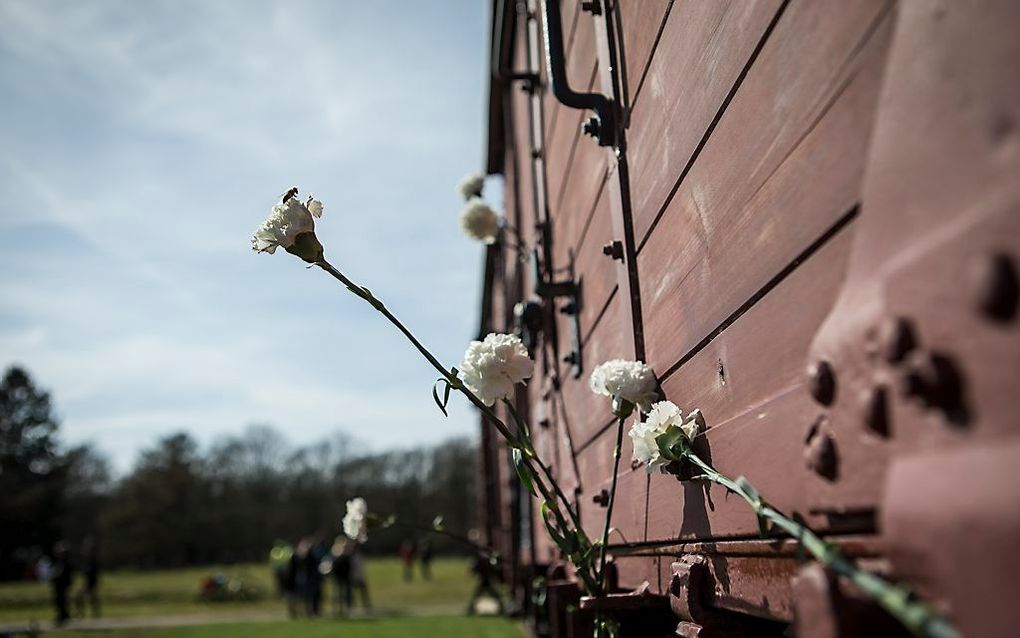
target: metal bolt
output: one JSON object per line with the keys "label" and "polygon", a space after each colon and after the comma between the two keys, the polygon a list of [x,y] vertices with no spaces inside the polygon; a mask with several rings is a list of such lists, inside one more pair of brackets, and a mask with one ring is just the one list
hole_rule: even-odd
{"label": "metal bolt", "polygon": [[888,395],[888,389],[884,386],[877,386],[864,391],[861,400],[864,424],[870,431],[883,437],[888,437],[890,433]]}
{"label": "metal bolt", "polygon": [[586,0],[581,3],[581,7],[583,11],[590,13],[593,15],[601,15],[601,7],[598,0],[592,0],[590,1]]}
{"label": "metal bolt", "polygon": [[581,129],[584,134],[597,139],[600,135],[601,123],[597,116],[591,116],[589,119],[582,123],[582,127]]}
{"label": "metal bolt", "polygon": [[838,460],[835,442],[831,434],[822,428],[817,421],[807,439],[804,456],[807,467],[820,476],[829,480],[834,480],[838,473]]}
{"label": "metal bolt", "polygon": [[602,507],[607,507],[609,500],[609,494],[607,490],[603,489],[598,493],[592,496],[592,501]]}
{"label": "metal bolt", "polygon": [[816,401],[823,405],[831,405],[835,399],[836,383],[834,373],[830,364],[826,360],[822,360],[810,366],[807,371],[809,384],[809,389],[812,396]]}
{"label": "metal bolt", "polygon": [[884,321],[879,329],[879,346],[882,357],[889,363],[899,363],[912,351],[917,347],[918,343],[912,323],[901,317],[893,317]]}
{"label": "metal bolt", "polygon": [[539,428],[540,427],[544,429],[548,429],[549,428],[551,424],[549,419],[547,418],[543,418],[538,421]]}
{"label": "metal bolt", "polygon": [[974,301],[979,311],[992,320],[1005,322],[1015,318],[1020,298],[1020,279],[1012,259],[1006,254],[999,253],[988,256],[977,263],[973,276],[975,284]]}
{"label": "metal bolt", "polygon": [[572,351],[561,358],[563,362],[568,364],[575,365],[578,361],[578,355],[576,351]]}
{"label": "metal bolt", "polygon": [[534,159],[538,159],[542,157],[542,153],[541,149],[537,148],[533,148],[531,152],[531,157]]}
{"label": "metal bolt", "polygon": [[613,240],[602,247],[603,254],[615,260],[624,261],[624,251],[622,242],[618,240]]}

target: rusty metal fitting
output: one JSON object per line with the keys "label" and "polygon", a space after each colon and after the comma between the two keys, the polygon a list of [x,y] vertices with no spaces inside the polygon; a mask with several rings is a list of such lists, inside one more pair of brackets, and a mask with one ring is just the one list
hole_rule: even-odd
{"label": "rusty metal fitting", "polygon": [[978,310],[986,317],[994,321],[1007,322],[1015,319],[1020,299],[1020,282],[1014,262],[1009,255],[998,253],[983,258],[977,262],[972,276],[974,281],[974,302]]}
{"label": "rusty metal fitting", "polygon": [[809,366],[807,372],[808,378],[809,390],[813,398],[819,403],[827,406],[832,404],[835,398],[836,388],[836,380],[831,364],[824,360],[821,360]]}
{"label": "rusty metal fitting", "polygon": [[618,240],[614,240],[606,244],[602,248],[602,253],[606,256],[611,257],[613,260],[624,261],[624,251],[622,242]]}

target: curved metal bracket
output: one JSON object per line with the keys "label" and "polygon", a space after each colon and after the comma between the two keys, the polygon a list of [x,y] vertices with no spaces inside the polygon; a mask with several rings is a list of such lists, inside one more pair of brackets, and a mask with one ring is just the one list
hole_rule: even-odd
{"label": "curved metal bracket", "polygon": [[573,90],[568,83],[562,31],[562,21],[559,0],[542,0],[544,9],[544,26],[546,61],[550,84],[553,93],[559,102],[569,107],[594,111],[596,115],[585,122],[581,130],[595,138],[601,146],[614,146],[616,139],[615,103],[611,98],[599,93],[579,93]]}

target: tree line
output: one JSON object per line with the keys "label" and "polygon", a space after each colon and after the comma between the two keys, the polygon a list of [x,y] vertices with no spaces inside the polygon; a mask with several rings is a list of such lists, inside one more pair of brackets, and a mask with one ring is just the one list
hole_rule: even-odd
{"label": "tree line", "polygon": [[[341,432],[310,445],[295,446],[270,425],[254,425],[203,448],[186,431],[165,436],[143,452],[125,475],[114,478],[108,460],[91,445],[64,447],[48,393],[38,388],[24,368],[11,367],[0,382],[0,578],[20,578],[31,561],[62,538],[75,548],[88,536],[97,541],[103,566],[149,568],[264,560],[275,540],[296,543],[299,538],[316,537],[328,542],[338,534],[347,499],[362,495],[376,514],[398,514],[400,520],[427,525],[440,513],[449,529],[466,532],[474,523],[477,444],[470,438],[455,438],[434,446],[383,452],[368,452],[352,437]],[[365,550],[370,553],[392,553],[413,533],[396,526],[373,531]],[[430,539],[437,552],[465,551],[444,537]]]}

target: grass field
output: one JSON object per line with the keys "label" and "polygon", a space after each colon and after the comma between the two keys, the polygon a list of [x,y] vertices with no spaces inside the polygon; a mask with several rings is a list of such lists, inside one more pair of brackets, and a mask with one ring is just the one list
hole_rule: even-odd
{"label": "grass field", "polygon": [[[102,574],[100,589],[104,617],[113,618],[152,616],[224,616],[236,618],[251,614],[264,617],[274,612],[283,614],[285,604],[276,597],[268,566],[259,564],[229,566],[157,571],[117,571]],[[410,584],[403,580],[401,567],[397,559],[369,559],[366,564],[368,582],[374,608],[381,615],[460,614],[465,607],[474,585],[466,559],[437,559],[433,564],[431,581],[422,581],[417,573]],[[0,625],[52,619],[50,587],[41,583],[0,583]],[[200,602],[197,597],[200,579],[221,570],[227,576],[239,576],[253,584],[264,594],[260,600],[251,602]],[[324,611],[331,612],[332,589],[328,581],[324,594]],[[309,621],[309,636],[318,635],[314,621]],[[364,620],[369,625],[383,620]],[[216,632],[223,631],[224,625],[217,625]],[[361,636],[357,632],[344,635]]]}
{"label": "grass field", "polygon": [[122,629],[103,632],[63,630],[57,634],[63,638],[290,638],[297,635],[303,638],[406,638],[419,636],[449,638],[523,638],[523,633],[517,624],[505,618],[487,617],[439,617],[361,619],[351,620],[305,620],[253,623],[212,624],[199,626],[156,629]]}

